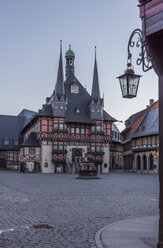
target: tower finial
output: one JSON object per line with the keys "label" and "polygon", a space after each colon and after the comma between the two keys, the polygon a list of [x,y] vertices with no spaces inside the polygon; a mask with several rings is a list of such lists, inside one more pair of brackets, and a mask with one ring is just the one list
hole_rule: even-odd
{"label": "tower finial", "polygon": [[62,52],[62,40],[60,40],[60,52]]}
{"label": "tower finial", "polygon": [[69,44],[69,50],[71,50],[71,44]]}
{"label": "tower finial", "polygon": [[57,79],[55,87],[55,91],[58,96],[60,97],[64,95],[64,83],[63,70],[62,55],[62,40],[60,40],[60,52],[59,63],[58,68]]}
{"label": "tower finial", "polygon": [[95,48],[95,55],[94,70],[93,76],[92,91],[92,97],[96,102],[100,97],[100,90],[98,76],[97,64],[96,57],[96,45]]}

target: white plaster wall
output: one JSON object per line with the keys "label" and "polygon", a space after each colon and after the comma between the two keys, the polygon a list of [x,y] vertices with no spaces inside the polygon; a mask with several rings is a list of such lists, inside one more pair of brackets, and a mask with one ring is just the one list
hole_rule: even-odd
{"label": "white plaster wall", "polygon": [[[43,143],[42,142],[41,151],[41,169],[42,173],[54,173],[54,164],[52,162],[52,145],[49,141],[49,144]],[[46,162],[48,163],[48,167],[45,167],[44,164]]]}
{"label": "white plaster wall", "polygon": [[[102,166],[102,173],[109,173],[109,168],[110,154],[110,147],[104,147],[103,163]],[[105,162],[107,164],[107,168],[104,167]]]}

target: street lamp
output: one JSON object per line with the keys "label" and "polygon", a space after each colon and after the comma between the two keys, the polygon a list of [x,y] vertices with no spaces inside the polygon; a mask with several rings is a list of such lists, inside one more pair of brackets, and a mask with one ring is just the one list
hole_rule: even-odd
{"label": "street lamp", "polygon": [[[133,48],[135,46],[140,49],[139,56],[140,57],[136,60],[136,64],[138,65],[142,65],[142,67],[143,71],[147,71],[151,69],[152,69],[152,59],[147,52],[146,47],[146,46],[143,41],[142,31],[139,29],[135,29],[132,33],[129,39],[128,46],[128,50],[127,48],[128,53],[127,64],[127,68],[124,74],[116,78],[120,79],[119,80],[123,98],[132,98],[136,97],[138,89],[140,79],[141,75],[135,74],[133,65],[132,64],[132,57],[131,48]],[[137,36],[137,41],[134,41],[134,37]]]}
{"label": "street lamp", "polygon": [[139,75],[135,74],[133,69],[128,67],[124,74],[116,78],[120,79],[119,80],[123,98],[132,98],[136,97],[139,84],[139,82],[141,75]]}

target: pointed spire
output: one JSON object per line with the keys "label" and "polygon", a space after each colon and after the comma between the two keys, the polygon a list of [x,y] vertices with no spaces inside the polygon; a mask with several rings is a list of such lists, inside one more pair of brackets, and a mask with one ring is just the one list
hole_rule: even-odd
{"label": "pointed spire", "polygon": [[95,56],[94,71],[93,77],[92,90],[92,97],[96,102],[100,97],[100,90],[99,86],[98,73],[97,67],[96,56],[96,45],[95,47]]}
{"label": "pointed spire", "polygon": [[58,70],[57,79],[55,87],[55,92],[60,98],[63,94],[64,96],[64,84],[63,73],[63,69],[62,54],[62,40],[60,40],[60,54],[59,63]]}

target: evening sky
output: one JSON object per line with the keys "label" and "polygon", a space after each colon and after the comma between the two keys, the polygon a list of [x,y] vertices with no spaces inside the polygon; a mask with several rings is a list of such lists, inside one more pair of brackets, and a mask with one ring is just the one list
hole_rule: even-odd
{"label": "evening sky", "polygon": [[[141,21],[139,17],[139,10],[137,0],[120,0],[116,1],[108,0],[6,0],[0,0],[0,78],[1,91],[0,96],[0,114],[13,115],[17,115],[23,108],[38,111],[45,102],[45,98],[51,94],[55,86],[59,56],[59,41],[63,39],[63,55],[68,49],[68,45],[71,44],[76,57],[75,60],[75,74],[78,79],[88,91],[90,94],[92,84],[94,60],[94,46],[97,45],[97,59],[101,96],[104,92],[104,98],[105,110],[116,119],[124,121],[132,114],[145,108],[151,98],[158,100],[158,80],[156,75],[153,70],[143,73],[140,66],[135,66],[135,72],[144,76],[141,79],[137,98],[133,99],[122,99],[119,83],[116,77],[123,73],[126,68],[127,52],[127,44],[130,35],[135,28],[141,28]],[[133,62],[135,63],[138,53],[134,52]],[[119,129],[123,128],[122,124],[118,124]],[[64,67],[65,65],[65,58],[63,57]]]}

